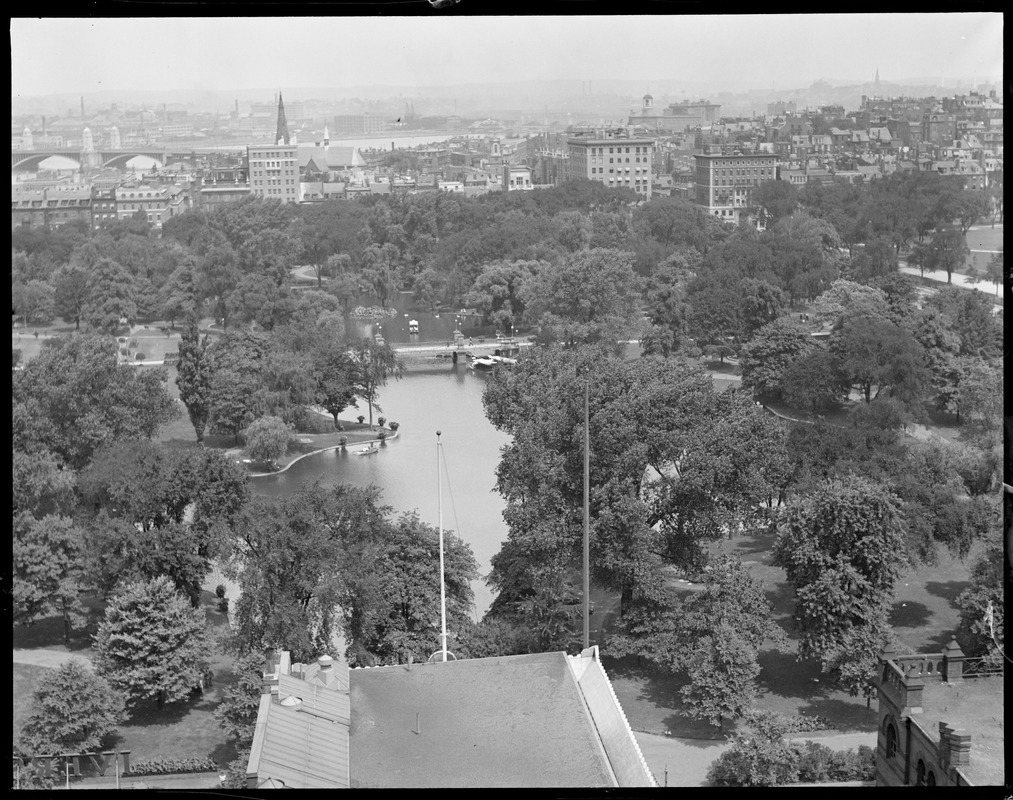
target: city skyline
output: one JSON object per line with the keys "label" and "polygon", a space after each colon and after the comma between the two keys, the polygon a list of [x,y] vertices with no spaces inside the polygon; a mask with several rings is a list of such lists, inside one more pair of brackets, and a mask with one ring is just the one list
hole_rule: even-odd
{"label": "city skyline", "polygon": [[679,81],[718,89],[782,89],[808,86],[818,80],[871,82],[877,69],[884,83],[914,78],[992,81],[1001,80],[1003,20],[1001,13],[903,14],[879,14],[668,16],[335,17],[11,19],[12,98],[133,91],[238,91],[270,88],[427,87],[540,80],[636,81]]}

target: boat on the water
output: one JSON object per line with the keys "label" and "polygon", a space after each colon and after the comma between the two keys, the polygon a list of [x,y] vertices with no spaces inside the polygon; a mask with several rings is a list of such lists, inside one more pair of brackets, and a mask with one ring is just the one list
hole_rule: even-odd
{"label": "boat on the water", "polygon": [[490,370],[499,366],[511,366],[517,363],[516,359],[502,355],[498,349],[494,355],[472,356],[470,365],[472,369],[483,370]]}
{"label": "boat on the water", "polygon": [[372,443],[357,451],[356,452],[357,455],[367,455],[378,452],[380,448],[377,443]]}

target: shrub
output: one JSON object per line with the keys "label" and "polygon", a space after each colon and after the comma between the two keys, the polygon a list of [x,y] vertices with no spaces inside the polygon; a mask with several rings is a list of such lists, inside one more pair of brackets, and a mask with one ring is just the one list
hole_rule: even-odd
{"label": "shrub", "polygon": [[137,352],[135,356],[136,361],[141,361],[145,359],[146,355],[142,352]]}
{"label": "shrub", "polygon": [[382,442],[387,438],[387,434],[385,430],[380,430],[378,433],[378,439]]}
{"label": "shrub", "polygon": [[229,599],[226,597],[222,597],[218,599],[217,607],[219,612],[223,613],[227,613],[229,608]]}
{"label": "shrub", "polygon": [[389,427],[391,431],[397,431],[399,427],[399,423],[394,421],[389,422]]}
{"label": "shrub", "polygon": [[129,775],[133,776],[207,772],[217,772],[219,768],[217,763],[211,756],[201,758],[175,759],[158,759],[131,764]]}
{"label": "shrub", "polygon": [[343,436],[339,438],[339,443],[342,448],[344,448],[347,444],[347,437]]}
{"label": "shrub", "polygon": [[220,599],[225,597],[226,593],[226,588],[224,584],[219,584],[216,586],[215,593],[216,597]]}
{"label": "shrub", "polygon": [[120,349],[120,354],[123,356],[128,356],[128,351],[126,347],[124,347]]}
{"label": "shrub", "polygon": [[132,348],[136,348],[138,345],[137,346],[137,341],[138,340],[134,339],[129,341],[128,347]]}
{"label": "shrub", "polygon": [[364,423],[365,417],[364,415],[357,415],[357,420],[360,425]]}
{"label": "shrub", "polygon": [[379,416],[377,421],[380,428],[384,427],[387,421],[385,417],[381,416]]}
{"label": "shrub", "polygon": [[16,367],[22,359],[22,349],[12,349],[12,368]]}
{"label": "shrub", "polygon": [[336,426],[336,430],[340,432],[344,431],[345,429],[343,425],[339,423]]}

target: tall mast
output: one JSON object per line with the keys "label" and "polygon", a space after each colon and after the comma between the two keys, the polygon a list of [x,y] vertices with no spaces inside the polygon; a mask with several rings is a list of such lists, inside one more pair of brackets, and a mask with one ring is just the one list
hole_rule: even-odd
{"label": "tall mast", "polygon": [[445,589],[444,570],[444,547],[442,517],[442,479],[440,470],[442,445],[440,440],[441,432],[437,430],[437,463],[438,485],[438,520],[439,530],[440,584],[441,632],[442,661],[447,662],[447,646]]}
{"label": "tall mast", "polygon": [[589,428],[589,386],[585,381],[584,426],[583,505],[583,597],[584,601],[583,616],[583,648],[588,649],[590,627],[589,623],[590,611],[589,586]]}

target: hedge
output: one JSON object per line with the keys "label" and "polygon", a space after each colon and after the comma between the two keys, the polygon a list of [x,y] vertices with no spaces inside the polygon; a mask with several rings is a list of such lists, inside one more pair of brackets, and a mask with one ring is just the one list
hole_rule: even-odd
{"label": "hedge", "polygon": [[174,759],[158,759],[133,763],[129,772],[130,776],[217,772],[219,768],[218,763],[210,757],[202,758]]}

